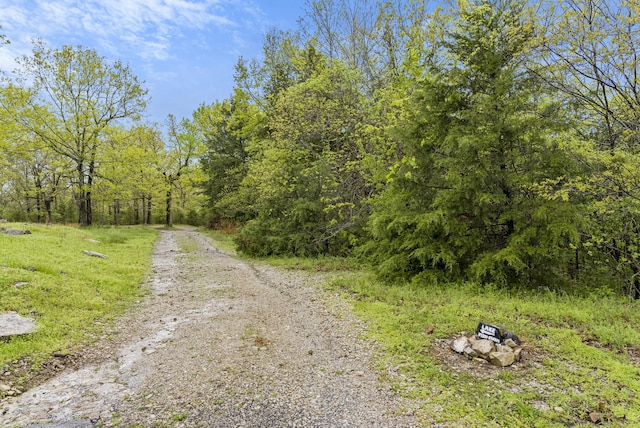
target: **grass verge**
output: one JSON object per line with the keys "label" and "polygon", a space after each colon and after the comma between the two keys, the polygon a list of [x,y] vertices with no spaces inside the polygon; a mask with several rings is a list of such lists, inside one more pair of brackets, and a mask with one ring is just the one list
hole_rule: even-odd
{"label": "grass verge", "polygon": [[[136,299],[142,295],[143,291],[140,286],[150,266],[151,255],[157,234],[154,229],[138,227],[126,228],[90,228],[82,229],[60,226],[27,225],[33,234],[15,236],[0,234],[0,312],[14,311],[23,316],[35,318],[38,329],[37,333],[11,338],[0,345],[0,371],[12,362],[28,359],[35,369],[55,352],[62,353],[71,353],[120,314]],[[106,259],[85,255],[82,250],[92,251],[106,255]],[[20,224],[4,224],[7,229],[23,229],[27,226]]]}
{"label": "grass verge", "polygon": [[[369,322],[371,335],[383,346],[380,368],[394,367],[398,370],[388,378],[401,394],[414,398],[419,404],[418,416],[425,426],[492,426],[559,427],[587,423],[596,423],[608,426],[638,426],[640,419],[640,321],[640,303],[619,298],[607,297],[578,298],[550,293],[518,293],[482,287],[472,284],[425,287],[411,285],[388,287],[365,273],[345,275],[329,284],[332,289],[339,290],[352,301],[358,314]],[[469,361],[447,349],[450,340],[463,332],[473,331],[480,320],[505,326],[523,339],[525,354],[523,361],[507,368],[498,368]]]}
{"label": "grass verge", "polygon": [[222,231],[214,230],[206,228],[199,228],[198,231],[203,234],[209,237],[215,241],[217,247],[229,254],[236,254],[236,246],[233,240],[234,238],[233,233],[229,233]]}

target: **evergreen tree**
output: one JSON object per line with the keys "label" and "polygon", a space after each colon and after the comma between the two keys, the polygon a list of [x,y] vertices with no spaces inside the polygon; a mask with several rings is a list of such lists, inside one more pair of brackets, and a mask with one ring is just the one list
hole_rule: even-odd
{"label": "evergreen tree", "polygon": [[264,135],[264,116],[255,105],[250,103],[248,93],[236,88],[232,97],[208,106],[201,106],[194,114],[196,124],[201,128],[204,135],[206,149],[199,162],[207,177],[204,187],[204,192],[209,202],[209,222],[211,226],[219,226],[227,221],[236,224],[250,219],[249,205],[246,196],[240,192],[240,186],[247,173],[248,147],[250,141]]}
{"label": "evergreen tree", "polygon": [[387,189],[378,197],[370,225],[373,239],[368,247],[382,275],[399,278],[444,276],[450,278],[470,277],[483,281],[501,283],[532,283],[566,267],[569,244],[579,239],[572,206],[562,201],[539,197],[534,190],[536,184],[567,174],[567,162],[550,138],[555,131],[544,115],[544,101],[538,83],[523,67],[523,59],[533,30],[523,1],[478,0],[459,2],[459,11],[435,23],[434,33],[440,35],[441,54],[434,58],[423,79],[416,85],[406,107],[404,121],[395,129],[403,146],[403,158],[392,168]]}

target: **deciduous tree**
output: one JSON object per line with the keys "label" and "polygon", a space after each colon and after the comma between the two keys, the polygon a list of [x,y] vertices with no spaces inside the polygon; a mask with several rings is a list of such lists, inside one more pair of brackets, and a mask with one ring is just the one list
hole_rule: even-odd
{"label": "deciduous tree", "polygon": [[99,163],[100,146],[105,143],[103,137],[108,126],[121,119],[137,119],[146,107],[146,91],[128,66],[118,61],[109,62],[94,50],[81,47],[64,46],[59,49],[49,49],[42,41],[34,42],[32,55],[20,58],[19,62],[22,78],[19,82],[29,94],[21,100],[29,106],[27,114],[18,114],[13,118],[28,132],[32,133],[55,152],[72,162],[75,172],[72,182],[79,213],[78,223],[83,226],[92,224],[92,188]]}

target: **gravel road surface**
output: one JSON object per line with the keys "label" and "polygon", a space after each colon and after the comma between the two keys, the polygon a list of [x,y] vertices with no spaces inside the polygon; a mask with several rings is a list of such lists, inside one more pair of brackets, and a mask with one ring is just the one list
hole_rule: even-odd
{"label": "gravel road surface", "polygon": [[114,330],[85,352],[90,356],[81,367],[67,371],[32,389],[0,403],[0,426],[63,428],[100,426],[145,427],[418,427],[412,416],[411,405],[398,398],[372,368],[376,345],[362,338],[365,326],[353,316],[347,303],[321,286],[325,276],[321,274],[280,270],[260,263],[243,261],[218,249],[204,236],[191,228],[162,232],[153,257],[153,270],[146,284],[152,292],[119,320]]}

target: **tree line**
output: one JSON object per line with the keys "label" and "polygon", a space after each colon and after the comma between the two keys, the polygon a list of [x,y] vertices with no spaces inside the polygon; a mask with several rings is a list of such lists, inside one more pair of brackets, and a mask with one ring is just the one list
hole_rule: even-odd
{"label": "tree line", "polygon": [[50,48],[41,41],[34,41],[32,54],[18,59],[17,78],[4,77],[0,93],[0,180],[3,184],[0,193],[0,216],[18,221],[26,221],[76,223],[82,226],[96,224],[149,224],[163,218],[169,227],[173,224],[174,198],[181,204],[181,221],[197,221],[197,201],[187,196],[198,182],[196,163],[201,144],[189,120],[179,122],[171,115],[164,124],[146,124],[141,121],[147,102],[147,91],[128,66],[119,61],[110,62],[92,49],[68,46],[57,49]]}
{"label": "tree line", "polygon": [[[249,255],[358,256],[370,261],[382,279],[426,283],[467,280],[502,286],[584,290],[640,296],[638,125],[640,106],[637,75],[640,44],[640,6],[636,1],[572,0],[563,2],[508,0],[466,0],[436,5],[420,0],[359,1],[351,0],[309,0],[295,31],[272,30],[265,35],[262,58],[237,60],[234,89],[228,98],[199,106],[190,118],[178,123],[171,117],[162,136],[154,127],[111,125],[122,116],[134,120],[143,109],[146,94],[126,67],[113,63],[104,76],[85,76],[87,80],[48,90],[40,77],[32,89],[12,82],[2,88],[3,150],[13,150],[10,165],[3,166],[5,209],[32,205],[35,197],[45,213],[47,198],[87,216],[97,207],[96,194],[111,213],[117,212],[115,202],[128,205],[130,213],[161,206],[170,214],[175,195],[191,208],[194,219],[215,227],[237,227],[236,240],[239,250]],[[54,53],[37,46],[23,69],[63,78],[75,66],[37,59]],[[115,74],[119,83],[98,97],[99,107],[79,101],[96,83]]]}

